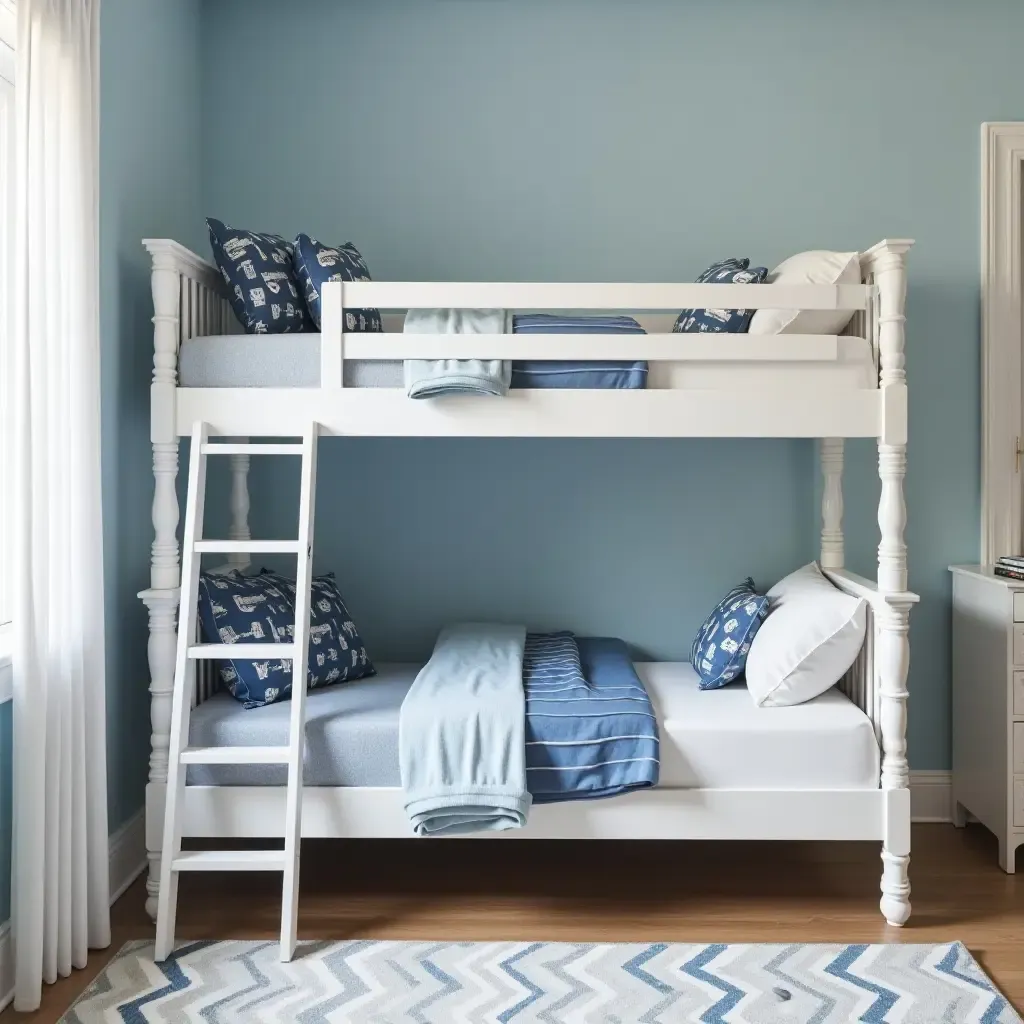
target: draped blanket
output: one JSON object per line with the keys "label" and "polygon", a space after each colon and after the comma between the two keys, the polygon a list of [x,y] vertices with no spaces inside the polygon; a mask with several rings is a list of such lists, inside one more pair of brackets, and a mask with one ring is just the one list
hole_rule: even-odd
{"label": "draped blanket", "polygon": [[576,638],[569,632],[527,635],[522,676],[526,700],[526,747],[527,785],[535,803],[606,797],[657,784],[659,769],[659,742],[656,717],[648,695],[633,666],[626,643],[614,638]]}
{"label": "draped blanket", "polygon": [[531,798],[527,791],[524,752],[523,654],[526,630],[522,626],[467,624],[447,628],[440,633],[430,660],[418,674],[401,705],[399,727],[399,755],[406,810],[418,835],[431,835],[507,829],[524,825]]}
{"label": "draped blanket", "polygon": [[[405,360],[404,375],[408,397],[415,399],[433,398],[459,394],[506,395],[511,381],[511,365],[510,361],[471,359],[465,360],[442,359],[438,360]],[[461,309],[414,309],[407,312],[403,332],[417,334],[508,334],[512,328],[512,312],[507,310]]]}

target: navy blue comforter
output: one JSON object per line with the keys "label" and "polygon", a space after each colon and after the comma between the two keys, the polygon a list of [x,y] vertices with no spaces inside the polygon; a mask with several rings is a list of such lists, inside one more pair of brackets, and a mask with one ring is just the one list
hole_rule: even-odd
{"label": "navy blue comforter", "polygon": [[[511,388],[612,389],[644,389],[647,383],[648,365],[646,361],[604,361],[527,360],[512,362]],[[568,316],[556,314],[523,314],[514,316],[513,329],[515,334],[645,334],[644,329],[633,317],[618,315],[588,316]]]}
{"label": "navy blue comforter", "polygon": [[526,757],[528,789],[537,803],[606,797],[657,784],[659,769],[659,741],[656,717],[648,695],[633,666],[625,642],[611,638],[575,638],[572,633],[527,634],[523,671],[526,706]]}

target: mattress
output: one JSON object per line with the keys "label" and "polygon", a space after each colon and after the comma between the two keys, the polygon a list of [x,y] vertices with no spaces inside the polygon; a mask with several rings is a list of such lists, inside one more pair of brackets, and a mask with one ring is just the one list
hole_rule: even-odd
{"label": "mattress", "polygon": [[[646,685],[658,718],[661,743],[660,788],[771,789],[877,789],[879,776],[879,751],[871,723],[864,713],[835,688],[807,704],[784,708],[756,708],[742,684],[700,692],[693,668],[687,663],[638,663],[636,669]],[[399,787],[398,727],[400,705],[420,666],[413,664],[380,664],[377,676],[309,692],[307,703],[305,782],[310,786]],[[193,745],[286,745],[290,705],[289,701],[247,711],[225,692],[200,705],[192,714],[191,741]],[[211,785],[283,785],[286,780],[283,766],[196,765],[188,767],[188,783]]]}
{"label": "mattress", "polygon": [[[256,387],[294,388],[320,387],[320,333],[291,333],[276,335],[241,334],[197,337],[184,342],[179,353],[179,386],[199,388]],[[645,361],[611,361],[593,362],[532,360],[513,362],[512,388],[640,389],[646,386],[648,367]],[[632,316],[569,317],[546,314],[515,316],[515,333],[544,334],[645,334],[644,330]],[[404,388],[403,363],[399,360],[345,360],[343,364],[343,386],[351,388]]]}
{"label": "mattress", "polygon": [[[320,335],[312,333],[276,335],[224,335],[194,338],[182,344],[179,355],[179,384],[185,388],[317,388],[320,380]],[[512,387],[570,387],[609,387],[648,387],[657,388],[736,389],[735,362],[655,361],[648,368],[646,363],[583,364],[593,372],[588,383],[586,375],[572,377],[582,364],[548,361],[515,362]],[[808,363],[759,363],[756,379],[759,390],[791,387],[795,381],[810,389],[864,389],[877,387],[878,377],[870,344],[863,338],[839,337],[837,360]],[[345,360],[343,364],[344,386],[351,388],[404,388],[403,363],[397,360]]]}

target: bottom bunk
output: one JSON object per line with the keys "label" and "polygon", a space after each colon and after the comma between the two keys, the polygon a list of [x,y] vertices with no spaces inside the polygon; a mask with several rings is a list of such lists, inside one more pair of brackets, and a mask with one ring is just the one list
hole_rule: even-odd
{"label": "bottom bunk", "polygon": [[[480,625],[443,630],[428,665],[371,663],[331,576],[314,577],[309,679],[305,715],[301,811],[294,825],[303,838],[411,838],[417,834],[460,834],[446,828],[425,830],[408,783],[409,721],[428,724],[427,743],[446,751],[436,763],[455,766],[442,782],[459,800],[444,807],[476,811],[488,802],[461,784],[465,764],[478,765],[496,736],[499,750],[523,751],[524,734],[504,727],[525,714],[525,771],[534,800],[513,808],[519,819],[506,831],[471,831],[473,837],[630,840],[881,840],[883,915],[897,926],[909,918],[910,801],[900,720],[899,746],[885,728],[903,700],[887,702],[878,677],[890,647],[886,631],[916,595],[880,592],[876,585],[842,569],[822,572],[813,563],[787,576],[761,597],[747,580],[718,603],[695,639],[690,663],[632,663],[622,641],[560,634],[527,634],[524,627]],[[187,742],[190,751],[176,834],[191,840],[275,840],[285,836],[286,779],[279,752],[285,746],[293,704],[274,673],[291,679],[291,661],[248,661],[260,685],[242,685],[241,668],[255,651],[249,640],[264,637],[268,656],[287,623],[294,622],[294,584],[264,569],[256,575],[204,573],[206,601],[200,600],[203,640],[220,640],[198,677]],[[631,791],[594,800],[561,791],[547,803],[529,779],[533,746],[594,746],[586,719],[608,720],[611,703],[580,709],[579,702],[630,700],[652,724],[626,727],[624,718],[599,742],[648,741],[656,723],[655,751],[631,748],[578,762],[587,769],[655,759],[661,771],[630,779]],[[444,746],[447,726],[481,705],[493,711],[494,694],[519,691],[518,709],[489,718],[498,725],[486,742]],[[462,662],[445,661],[454,640],[479,634],[498,651],[514,649],[519,660],[504,660],[503,691],[492,690],[495,661],[458,647]],[[147,790],[147,846],[151,859],[159,862],[167,785],[154,779]],[[789,667],[782,676],[790,691],[758,694],[764,670],[777,654]],[[732,661],[716,661],[715,646],[746,658],[746,687],[739,682]],[[559,718],[569,732],[541,736],[534,718]],[[216,661],[238,640],[240,658],[221,663],[220,678],[232,692],[218,692]],[[434,674],[441,686],[423,705],[423,680]],[[150,875],[148,910],[154,912],[159,883]],[[274,757],[240,755],[246,746],[276,753]],[[587,696],[556,696],[557,688],[584,689]],[[760,623],[755,642],[742,642],[755,618]],[[419,718],[408,717],[410,703],[419,707]]]}

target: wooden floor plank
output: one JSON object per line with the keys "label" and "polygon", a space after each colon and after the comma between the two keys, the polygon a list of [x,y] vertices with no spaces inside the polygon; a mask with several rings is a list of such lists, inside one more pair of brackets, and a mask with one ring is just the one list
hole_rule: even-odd
{"label": "wooden floor plank", "polygon": [[[304,843],[300,932],[302,938],[403,938],[527,940],[651,941],[964,942],[1018,1009],[1024,1008],[1024,855],[1019,856],[1020,876],[1007,876],[997,867],[995,839],[980,826],[916,825],[913,829],[911,872],[913,916],[905,929],[888,928],[878,912],[879,848],[877,843],[682,843],[474,841],[315,841]],[[196,876],[181,879],[179,938],[276,937],[279,927],[279,875]],[[42,1009],[33,1015],[2,1014],[1,1024],[53,1024],[120,944],[153,934],[144,910],[145,889],[140,879],[114,907],[112,949],[94,955],[88,968],[46,989]]]}

